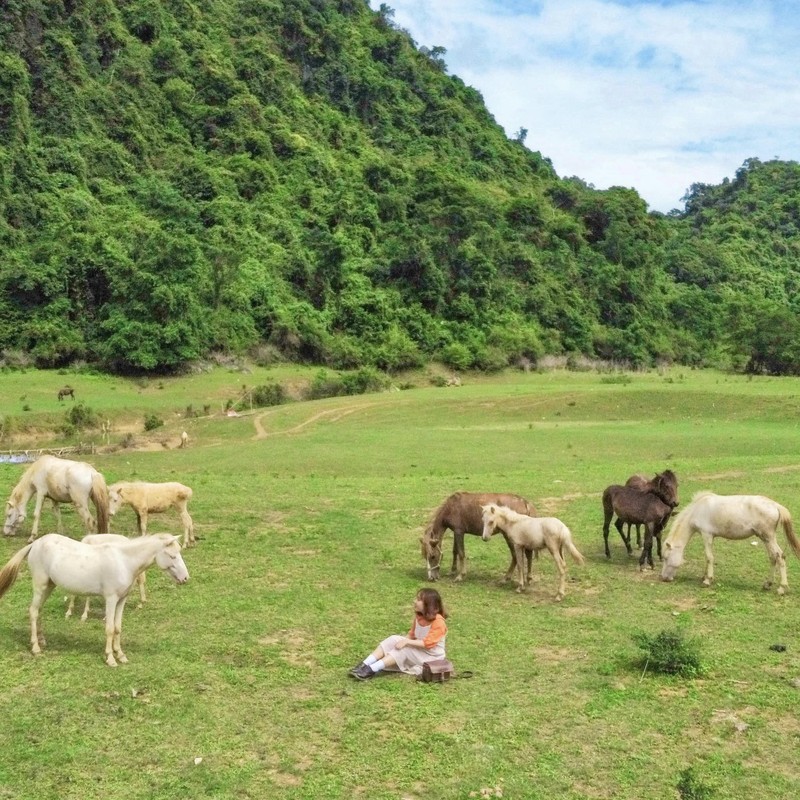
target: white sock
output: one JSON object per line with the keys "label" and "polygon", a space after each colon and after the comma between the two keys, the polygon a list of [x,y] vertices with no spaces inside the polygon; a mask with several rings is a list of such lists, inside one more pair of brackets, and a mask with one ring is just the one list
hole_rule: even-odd
{"label": "white sock", "polygon": [[370,667],[374,673],[376,673],[384,669],[385,665],[383,660],[376,660]]}
{"label": "white sock", "polygon": [[375,656],[371,654],[364,659],[363,663],[370,666],[376,662],[377,660]]}

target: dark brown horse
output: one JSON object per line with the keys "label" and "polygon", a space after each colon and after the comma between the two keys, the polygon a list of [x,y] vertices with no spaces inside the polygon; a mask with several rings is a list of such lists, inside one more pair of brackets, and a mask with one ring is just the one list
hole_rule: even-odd
{"label": "dark brown horse", "polygon": [[[646,491],[634,485],[614,485],[607,487],[603,494],[604,523],[603,530],[606,557],[610,557],[608,540],[610,523],[613,516],[617,515],[615,525],[629,555],[633,554],[630,539],[630,524],[645,525],[645,538],[639,562],[640,567],[647,563],[653,568],[652,545],[654,537],[657,542],[657,553],[661,559],[661,534],[672,513],[673,508],[678,504],[677,493],[677,478],[672,471],[668,470],[656,476],[652,481],[635,482],[649,487]],[[623,532],[623,524],[628,524],[628,537]],[[629,481],[640,478],[642,476],[633,476]]]}
{"label": "dark brown horse", "polygon": [[58,391],[58,400],[61,401],[68,396],[74,400],[74,389],[67,385]]}
{"label": "dark brown horse", "polygon": [[[676,474],[670,470],[665,470],[664,472],[656,474],[653,479],[649,479],[645,476],[640,474],[632,475],[626,482],[626,486],[633,487],[645,492],[654,492],[666,503],[674,508],[678,505],[678,483]],[[636,524],[637,548],[641,547],[640,523],[627,523],[627,539],[630,544],[632,524]]]}
{"label": "dark brown horse", "polygon": [[[445,530],[450,529],[453,533],[453,557],[452,572],[456,574],[455,581],[462,581],[466,574],[464,540],[464,534],[482,535],[483,531],[482,506],[490,503],[508,507],[515,511],[531,516],[537,515],[534,506],[523,497],[511,494],[456,492],[448,497],[436,511],[432,521],[421,538],[422,554],[427,563],[428,579],[432,581],[438,580],[442,555],[442,544]],[[516,567],[516,559],[513,546],[504,532],[503,535],[511,553],[511,563],[505,576],[506,580],[514,574]],[[528,553],[528,573],[532,554]]]}

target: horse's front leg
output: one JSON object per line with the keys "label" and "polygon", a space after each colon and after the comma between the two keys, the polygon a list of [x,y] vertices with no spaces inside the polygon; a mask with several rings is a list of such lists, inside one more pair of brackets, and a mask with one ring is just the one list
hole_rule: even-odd
{"label": "horse's front leg", "polygon": [[51,499],[52,506],[53,512],[56,518],[57,531],[59,534],[63,534],[63,526],[60,505],[57,501]]}
{"label": "horse's front leg", "polygon": [[140,603],[138,607],[141,608],[147,600],[146,595],[145,585],[146,579],[146,572],[142,571],[137,578],[138,583],[139,587],[140,597]]}
{"label": "horse's front leg", "polygon": [[525,569],[526,561],[526,556],[524,548],[519,545],[514,545],[514,554],[516,563],[518,583],[517,592],[523,592],[526,587],[526,573]]}
{"label": "horse's front leg", "polygon": [[643,572],[646,562],[650,569],[654,569],[652,555],[653,529],[650,523],[646,523],[645,526],[645,530],[644,541],[639,561],[639,567]]}
{"label": "horse's front leg", "polygon": [[514,545],[510,540],[508,536],[504,531],[500,531],[505,541],[510,553],[510,563],[508,568],[502,579],[504,583],[512,579],[517,573],[517,559]]}
{"label": "horse's front leg", "polygon": [[42,508],[45,497],[45,494],[37,493],[36,499],[34,507],[32,527],[31,534],[28,542],[31,543],[37,538],[40,518]]}
{"label": "horse's front leg", "polygon": [[465,556],[464,533],[460,533],[454,532],[453,551],[453,562],[452,573],[455,573],[455,582],[462,582],[466,574]]}
{"label": "horse's front leg", "polygon": [[185,548],[195,544],[195,538],[192,519],[188,512],[184,508],[181,512],[180,516],[184,527],[183,546]]}

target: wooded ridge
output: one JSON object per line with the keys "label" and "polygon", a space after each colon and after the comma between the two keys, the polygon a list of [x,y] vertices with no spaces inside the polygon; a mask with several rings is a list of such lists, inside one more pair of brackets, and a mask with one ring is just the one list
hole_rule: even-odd
{"label": "wooded ridge", "polygon": [[0,6],[0,350],[27,354],[40,366],[63,366],[81,359],[116,372],[171,371],[213,351],[246,352],[345,369],[367,366],[392,371],[440,359],[454,368],[494,369],[547,354],[579,354],[644,366],[662,360],[775,373],[800,373],[800,325],[797,321],[800,266],[800,164],[748,159],[729,182],[690,187],[684,211],[653,214],[634,190],[617,187],[599,192],[577,177],[559,178],[546,156],[526,148],[524,134],[510,140],[488,111],[479,92],[447,73],[443,48],[420,46],[395,25],[388,5],[374,11],[362,0],[9,0]]}

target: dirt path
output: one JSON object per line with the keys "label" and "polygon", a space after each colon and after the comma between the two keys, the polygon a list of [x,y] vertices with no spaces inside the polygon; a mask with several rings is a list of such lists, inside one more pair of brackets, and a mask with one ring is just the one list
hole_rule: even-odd
{"label": "dirt path", "polygon": [[355,412],[376,405],[373,403],[362,404],[325,410],[317,413],[292,428],[270,432],[265,429],[263,425],[263,420],[275,412],[274,409],[259,415],[254,418],[253,422],[256,432],[253,438],[257,440],[266,438],[271,436],[296,433],[313,424],[321,419],[328,419],[332,422],[336,422],[345,417]]}

